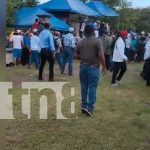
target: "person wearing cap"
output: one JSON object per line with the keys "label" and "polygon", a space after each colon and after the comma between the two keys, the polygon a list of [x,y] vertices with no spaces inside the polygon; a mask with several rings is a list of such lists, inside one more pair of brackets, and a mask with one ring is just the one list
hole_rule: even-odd
{"label": "person wearing cap", "polygon": [[40,42],[41,54],[40,52],[41,60],[39,71],[39,80],[40,80],[44,79],[42,78],[44,67],[46,63],[47,60],[49,64],[49,81],[53,81],[54,79],[54,58],[55,52],[54,39],[52,33],[50,31],[50,25],[49,23],[45,23],[44,25],[44,29],[40,32],[39,36]]}
{"label": "person wearing cap", "polygon": [[63,61],[63,52],[62,41],[60,32],[56,31],[54,33],[54,40],[56,52],[55,58],[60,68],[60,69],[62,73]]}
{"label": "person wearing cap", "polygon": [[146,44],[145,49],[144,59],[145,61],[144,68],[145,78],[147,86],[150,86],[150,35],[149,38]]}
{"label": "person wearing cap", "polygon": [[14,43],[13,44],[13,63],[16,68],[17,63],[18,64],[20,65],[22,54],[22,49],[23,41],[23,37],[21,35],[19,30],[15,30],[11,38],[10,37],[10,42]]}
{"label": "person wearing cap", "polygon": [[74,34],[73,35],[74,30],[75,29],[71,27],[70,29],[69,27],[69,33],[65,35],[64,35],[63,39],[64,51],[63,66],[62,70],[62,74],[64,73],[67,62],[68,62],[68,75],[72,76],[73,74],[73,62],[74,52],[76,40]]}
{"label": "person wearing cap", "polygon": [[36,63],[35,64],[36,69],[39,69],[39,59],[40,45],[40,40],[38,36],[37,37],[37,32],[38,30],[37,29],[33,29],[32,33],[33,31],[33,35],[31,37],[31,45],[30,58],[28,67],[29,69],[32,64],[32,63]]}
{"label": "person wearing cap", "polygon": [[79,75],[81,87],[81,103],[82,101],[81,108],[82,112],[89,116],[92,116],[92,112],[93,112],[96,101],[96,93],[100,76],[100,72],[99,67],[100,69],[100,62],[102,65],[102,72],[105,73],[106,69],[104,53],[103,49],[103,45],[101,39],[94,37],[94,29],[92,25],[87,25],[84,32],[85,36],[78,44],[76,50],[77,56],[80,60],[80,71]]}
{"label": "person wearing cap", "polygon": [[127,32],[125,31],[123,31],[119,33],[119,37],[116,42],[115,45],[113,55],[113,69],[112,69],[113,71],[111,84],[113,85],[111,86],[118,86],[119,83],[123,76],[126,71],[126,62],[128,59],[126,55],[125,54],[125,43],[124,41],[127,36]]}

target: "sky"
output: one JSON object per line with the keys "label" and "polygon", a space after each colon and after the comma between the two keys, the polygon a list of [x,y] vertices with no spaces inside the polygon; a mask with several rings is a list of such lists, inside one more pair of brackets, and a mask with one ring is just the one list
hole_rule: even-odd
{"label": "sky", "polygon": [[[149,7],[150,5],[150,0],[130,0],[132,3],[132,7],[135,8],[142,8]],[[40,3],[43,3],[49,1],[47,0],[39,0]]]}

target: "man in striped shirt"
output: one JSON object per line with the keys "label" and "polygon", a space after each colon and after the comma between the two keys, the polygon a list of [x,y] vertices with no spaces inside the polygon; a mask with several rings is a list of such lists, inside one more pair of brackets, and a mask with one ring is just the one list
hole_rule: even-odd
{"label": "man in striped shirt", "polygon": [[74,28],[70,28],[69,31],[71,32],[65,35],[64,36],[63,40],[64,50],[64,57],[62,70],[62,74],[64,73],[67,62],[68,62],[68,75],[72,76],[73,74],[73,59],[75,46],[76,40],[74,34],[73,36]]}

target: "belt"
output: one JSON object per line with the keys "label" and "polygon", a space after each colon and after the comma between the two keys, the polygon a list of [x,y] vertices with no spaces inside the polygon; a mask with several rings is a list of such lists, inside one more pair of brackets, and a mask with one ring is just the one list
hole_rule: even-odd
{"label": "belt", "polygon": [[84,66],[82,67],[88,67],[86,66],[93,68],[99,68],[99,65],[95,66],[97,65],[82,65],[84,64],[80,65],[80,67]]}

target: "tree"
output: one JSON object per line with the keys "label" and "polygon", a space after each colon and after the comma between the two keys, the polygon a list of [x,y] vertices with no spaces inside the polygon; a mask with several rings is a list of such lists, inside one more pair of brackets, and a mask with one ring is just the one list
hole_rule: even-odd
{"label": "tree", "polygon": [[6,23],[9,24],[13,24],[14,23],[16,10],[22,7],[30,7],[35,6],[39,3],[38,0],[7,0],[6,11],[7,12],[6,19]]}
{"label": "tree", "polygon": [[139,10],[140,14],[139,12],[139,17],[136,23],[136,26],[139,31],[143,31],[150,32],[150,16],[149,18],[150,11],[150,7],[148,8],[147,8]]}

